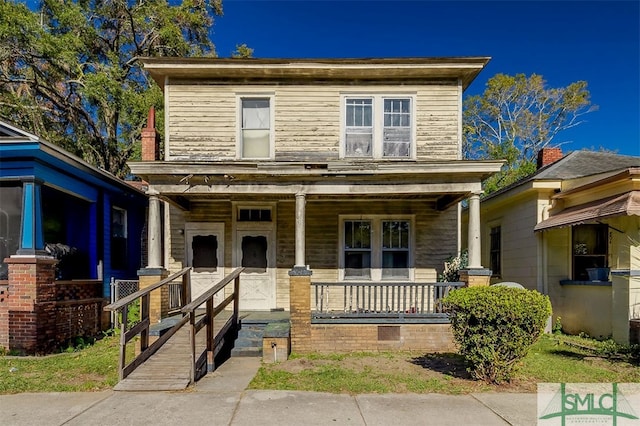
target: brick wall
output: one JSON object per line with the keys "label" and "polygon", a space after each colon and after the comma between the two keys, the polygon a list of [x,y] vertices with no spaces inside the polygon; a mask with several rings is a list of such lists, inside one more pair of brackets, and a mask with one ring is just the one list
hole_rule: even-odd
{"label": "brick wall", "polygon": [[59,286],[55,279],[55,260],[47,257],[17,257],[5,260],[9,266],[9,278],[0,290],[0,345],[8,350],[26,354],[38,354],[54,352],[68,340],[78,336],[95,336],[109,324],[102,309],[106,302],[101,296],[101,283],[97,282],[61,282]]}
{"label": "brick wall", "polygon": [[397,325],[355,324],[351,325],[343,324],[311,324],[310,347],[315,352],[341,352],[364,351],[413,350],[428,352],[455,352],[456,350],[449,324],[405,324]]}

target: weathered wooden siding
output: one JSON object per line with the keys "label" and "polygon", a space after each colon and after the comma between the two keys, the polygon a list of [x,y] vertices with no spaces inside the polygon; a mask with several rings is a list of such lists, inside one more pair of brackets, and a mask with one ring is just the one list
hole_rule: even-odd
{"label": "weathered wooden siding", "polygon": [[[415,277],[416,281],[435,282],[446,258],[457,252],[457,228],[456,221],[457,213],[455,207],[443,212],[436,211],[433,207],[433,202],[425,201],[396,200],[390,201],[320,201],[308,200],[306,210],[306,260],[313,272],[312,281],[338,281],[339,245],[339,215],[371,214],[392,216],[397,215],[414,215],[415,247],[414,255]],[[188,213],[171,207],[171,219],[170,268],[172,272],[180,270],[184,264],[184,235],[180,233],[186,222],[225,222],[225,265],[227,273],[232,270],[233,233],[232,228],[232,203],[228,201],[216,202],[203,202],[193,202]],[[277,202],[276,215],[277,219],[276,236],[276,272],[277,286],[276,303],[279,308],[289,309],[289,271],[295,263],[295,203],[292,199]]]}
{"label": "weathered wooden siding", "polygon": [[[168,150],[170,159],[232,160],[236,158],[237,116],[237,95],[274,94],[275,128],[275,147],[276,159],[290,160],[311,158],[331,160],[339,158],[341,133],[340,129],[341,93],[357,93],[392,94],[398,90],[398,86],[257,86],[218,86],[183,82],[170,85],[168,89],[169,119],[169,143]],[[429,85],[425,86],[401,86],[401,93],[416,95],[416,150],[418,159],[457,159],[459,150],[458,135],[460,106],[457,85]]]}

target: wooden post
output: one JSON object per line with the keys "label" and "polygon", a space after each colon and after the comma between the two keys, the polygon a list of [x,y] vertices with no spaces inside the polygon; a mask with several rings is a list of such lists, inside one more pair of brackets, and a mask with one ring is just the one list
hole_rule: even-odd
{"label": "wooden post", "polygon": [[191,383],[195,383],[196,377],[196,369],[197,365],[195,344],[196,334],[196,324],[195,309],[189,313],[190,317],[190,341],[192,360],[191,372],[190,377]]}
{"label": "wooden post", "polygon": [[206,302],[206,329],[207,371],[209,372],[213,372],[215,368],[215,345],[213,305],[213,294]]}
{"label": "wooden post", "polygon": [[[141,305],[140,309],[141,313],[141,322],[145,322],[149,320],[150,314],[150,292],[141,297]],[[148,348],[149,344],[149,333],[148,322],[146,327],[142,330],[140,334],[140,353],[144,352]]]}
{"label": "wooden post", "polygon": [[240,280],[240,276],[237,276],[234,281],[234,310],[233,312],[234,318],[233,317],[234,325],[237,328],[239,317],[239,292]]}
{"label": "wooden post", "polygon": [[122,381],[124,378],[124,370],[126,362],[126,336],[128,317],[128,305],[124,305],[122,308],[121,333],[120,338],[120,345],[119,368],[119,381]]}

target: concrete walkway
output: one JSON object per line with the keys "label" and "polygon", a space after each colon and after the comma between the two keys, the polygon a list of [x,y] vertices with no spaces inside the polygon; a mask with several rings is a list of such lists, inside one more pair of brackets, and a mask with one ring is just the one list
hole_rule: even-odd
{"label": "concrete walkway", "polygon": [[193,387],[181,392],[123,392],[109,391],[93,393],[57,393],[0,395],[0,425],[110,425],[191,425],[204,424],[218,426],[229,425],[248,426],[276,424],[281,425],[398,425],[404,424],[421,425],[536,425],[536,394],[486,393],[457,396],[434,394],[366,394],[354,396],[339,394],[285,391],[254,391],[245,389],[260,365],[260,358],[230,358],[215,372],[207,375]]}

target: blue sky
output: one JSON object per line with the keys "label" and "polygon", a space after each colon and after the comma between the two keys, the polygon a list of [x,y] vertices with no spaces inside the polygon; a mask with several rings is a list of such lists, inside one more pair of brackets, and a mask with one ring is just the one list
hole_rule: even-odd
{"label": "blue sky", "polygon": [[296,58],[488,56],[493,59],[465,93],[478,94],[483,91],[487,80],[497,73],[514,75],[518,73],[543,75],[549,87],[562,87],[579,80],[587,81],[593,104],[599,105],[599,110],[585,116],[586,123],[558,135],[554,143],[565,142],[562,147],[565,152],[578,149],[603,147],[627,155],[640,155],[640,1],[537,1],[531,2],[509,1],[358,1],[290,0],[286,1],[258,0],[223,0],[224,17],[216,18],[211,36],[220,57],[228,57],[237,44],[245,43],[254,50],[254,58]]}

